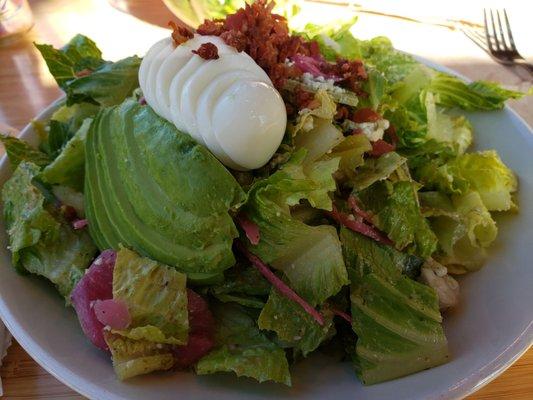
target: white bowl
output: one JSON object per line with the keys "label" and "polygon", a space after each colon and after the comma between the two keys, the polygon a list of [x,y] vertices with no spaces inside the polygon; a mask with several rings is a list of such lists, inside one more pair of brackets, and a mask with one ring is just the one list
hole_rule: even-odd
{"label": "white bowl", "polygon": [[[452,354],[452,360],[447,364],[403,378],[367,387],[360,384],[350,363],[339,361],[323,354],[317,354],[293,367],[293,388],[272,384],[260,384],[248,379],[239,379],[230,374],[198,377],[191,373],[181,372],[154,374],[122,382],[115,378],[109,357],[91,345],[82,333],[73,309],[65,307],[62,299],[48,283],[34,276],[21,276],[12,268],[3,221],[0,221],[0,315],[13,335],[31,356],[49,372],[70,387],[91,399],[212,399],[223,400],[288,398],[382,400],[391,399],[456,399],[471,393],[493,379],[528,349],[533,340],[533,189],[533,135],[530,128],[509,108],[501,111],[469,114],[475,129],[476,149],[496,149],[505,163],[517,173],[520,182],[519,201],[522,209],[518,215],[507,214],[497,216],[499,236],[491,251],[489,260],[484,268],[461,279],[462,298],[460,306],[445,316],[445,328]],[[5,157],[0,164],[0,186],[12,173]],[[29,124],[21,133],[21,137],[34,143],[38,138]],[[53,104],[40,114],[36,119],[48,119],[58,104]]]}

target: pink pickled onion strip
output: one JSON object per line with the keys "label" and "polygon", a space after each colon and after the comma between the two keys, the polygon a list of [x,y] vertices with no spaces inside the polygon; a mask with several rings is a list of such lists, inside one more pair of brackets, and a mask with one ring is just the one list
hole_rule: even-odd
{"label": "pink pickled onion strip", "polygon": [[260,231],[258,226],[252,221],[243,213],[237,215],[236,219],[240,226],[243,230],[245,232],[246,236],[252,245],[257,245],[260,240]]}
{"label": "pink pickled onion strip", "polygon": [[287,285],[271,271],[269,267],[258,257],[250,252],[242,242],[236,239],[235,244],[236,247],[259,271],[282,295],[300,305],[320,326],[324,326],[324,321],[322,315],[297,294]]}
{"label": "pink pickled onion strip", "polygon": [[117,299],[107,299],[105,300],[95,300],[92,305],[97,319],[105,326],[108,326],[113,329],[122,330],[126,329],[131,324],[131,317],[129,313],[127,305],[124,301]]}
{"label": "pink pickled onion strip", "polygon": [[301,71],[309,73],[315,77],[319,76],[323,77],[327,79],[332,79],[337,82],[343,79],[331,73],[327,73],[322,70],[327,63],[322,57],[312,57],[299,54],[295,54],[291,59],[295,64]]}
{"label": "pink pickled onion strip", "polygon": [[381,243],[389,245],[393,245],[393,242],[389,238],[379,231],[373,227],[366,224],[364,222],[349,218],[349,215],[338,211],[334,206],[333,210],[328,214],[339,223],[351,230],[360,233],[377,241]]}
{"label": "pink pickled onion strip", "polygon": [[353,196],[349,196],[348,199],[348,204],[353,212],[355,214],[361,217],[367,222],[371,224],[372,224],[372,219],[370,215],[366,212],[360,208],[355,197]]}
{"label": "pink pickled onion strip", "polygon": [[79,230],[85,228],[88,224],[88,220],[86,219],[78,219],[73,221],[72,225],[75,230]]}
{"label": "pink pickled onion strip", "polygon": [[352,319],[350,315],[345,312],[332,308],[331,310],[333,314],[339,316],[350,324],[352,324]]}

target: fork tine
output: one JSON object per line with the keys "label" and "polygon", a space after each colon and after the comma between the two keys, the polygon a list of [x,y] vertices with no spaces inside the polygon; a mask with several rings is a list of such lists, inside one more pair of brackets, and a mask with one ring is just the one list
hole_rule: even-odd
{"label": "fork tine", "polygon": [[501,42],[500,41],[501,46],[505,51],[509,50],[508,46],[507,45],[507,40],[506,40],[504,32],[503,27],[500,16],[500,12],[497,10],[496,9],[496,14],[499,28],[500,32]]}
{"label": "fork tine", "polygon": [[501,49],[500,41],[498,39],[497,31],[496,29],[495,20],[492,9],[489,9],[490,13],[490,18],[492,27],[492,31],[493,35],[492,35],[496,49],[499,50]]}
{"label": "fork tine", "polygon": [[512,51],[516,51],[516,47],[512,33],[511,27],[506,11],[505,7],[503,10],[503,12],[506,24],[508,36],[511,48]]}
{"label": "fork tine", "polygon": [[486,40],[489,50],[491,53],[495,51],[493,43],[492,43],[490,34],[489,29],[488,19],[487,14],[487,10],[485,9],[483,10],[484,16],[484,22],[485,36]]}
{"label": "fork tine", "polygon": [[479,47],[490,55],[490,54],[485,37],[480,34],[474,30],[471,29],[466,27],[462,27],[464,28],[460,28],[463,33]]}

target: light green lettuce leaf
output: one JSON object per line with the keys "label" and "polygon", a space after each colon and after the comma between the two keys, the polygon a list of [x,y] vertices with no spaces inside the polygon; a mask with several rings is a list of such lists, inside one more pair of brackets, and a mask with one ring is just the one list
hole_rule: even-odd
{"label": "light green lettuce leaf", "polygon": [[455,174],[468,182],[471,189],[478,192],[483,202],[489,211],[505,211],[516,207],[513,201],[512,195],[517,189],[518,183],[515,175],[502,161],[495,150],[485,151],[465,154],[457,158],[450,163],[451,167],[456,171]]}
{"label": "light green lettuce leaf", "polygon": [[297,304],[293,301],[280,294],[277,290],[273,288],[266,304],[262,310],[258,320],[258,325],[260,329],[273,331],[277,334],[277,338],[282,341],[285,345],[292,347],[297,353],[301,353],[304,357],[317,348],[321,343],[330,338],[335,334],[335,328],[333,324],[333,314],[326,307],[322,307],[320,311],[324,319],[324,325],[320,326],[314,319]]}
{"label": "light green lettuce leaf", "polygon": [[5,184],[2,193],[5,220],[9,237],[9,247],[12,253],[13,265],[20,271],[26,271],[43,276],[52,282],[68,301],[71,290],[81,278],[96,252],[96,248],[85,230],[76,231],[57,214],[48,209],[45,203],[45,198],[38,188],[31,183],[39,171],[39,167],[29,162],[22,162],[13,175]]}
{"label": "light green lettuce leaf", "polygon": [[55,185],[64,185],[78,191],[82,191],[84,186],[85,148],[85,142],[88,131],[93,119],[87,118],[74,135],[65,145],[61,152],[53,162],[44,168],[40,176],[43,181]]}
{"label": "light green lettuce leaf", "polygon": [[347,265],[350,272],[352,327],[358,337],[353,357],[358,375],[364,384],[373,384],[403,376],[445,363],[449,357],[447,343],[442,327],[437,295],[434,290],[407,277],[397,265],[398,256],[394,256],[395,250],[385,252],[381,250],[383,246],[372,240],[342,227],[340,236]]}
{"label": "light green lettuce leaf", "polygon": [[259,227],[261,238],[258,245],[250,246],[250,251],[258,255],[263,261],[284,272],[287,276],[292,288],[312,304],[322,304],[324,300],[338,292],[347,282],[347,278],[338,238],[334,227],[327,225],[309,226],[291,217],[289,207],[298,203],[300,199],[307,199],[314,208],[331,209],[332,205],[328,193],[336,188],[332,175],[336,168],[337,160],[333,159],[302,166],[301,162],[302,154],[293,159],[280,170],[266,179],[257,182],[249,193],[249,199],[243,209],[249,219]]}
{"label": "light green lettuce leaf", "polygon": [[452,117],[437,109],[434,96],[431,92],[427,92],[425,98],[425,104],[427,112],[427,128],[428,126],[427,138],[451,144],[458,154],[463,154],[471,144],[473,139],[472,130],[472,126],[464,116]]}
{"label": "light green lettuce leaf", "polygon": [[364,189],[379,181],[386,179],[408,160],[395,152],[389,152],[377,158],[370,158],[366,159],[363,165],[357,169],[351,182],[353,185],[355,190],[359,191]]}
{"label": "light green lettuce leaf", "polygon": [[441,263],[446,265],[451,273],[464,273],[477,270],[482,266],[487,255],[486,249],[495,239],[497,235],[497,227],[488,210],[484,205],[480,196],[476,191],[470,191],[463,195],[454,195],[450,199],[442,194],[425,194],[422,198],[425,214],[429,216],[431,226],[438,238],[440,252],[435,256]]}
{"label": "light green lettuce leaf", "polygon": [[358,173],[355,169],[364,164],[364,154],[372,149],[372,145],[365,135],[349,135],[341,143],[336,146],[328,156],[329,157],[340,157],[338,176],[338,180],[345,182],[352,182],[357,179]]}
{"label": "light green lettuce leaf", "polygon": [[150,373],[155,371],[168,370],[174,365],[174,359],[169,346],[142,340],[132,340],[125,337],[104,331],[105,340],[108,345],[111,352],[113,363],[113,367],[117,376],[121,381],[136,376]]}
{"label": "light green lettuce leaf", "polygon": [[132,321],[127,332],[117,332],[136,340],[143,339],[160,343],[187,344],[189,327],[188,320],[186,283],[186,275],[158,262],[145,258],[126,248],[122,248],[118,251],[113,273],[113,298],[124,301],[128,308]]}
{"label": "light green lettuce leaf", "polygon": [[271,381],[291,385],[291,379],[288,364],[284,350],[267,338],[265,334],[260,331],[255,322],[240,306],[232,304],[218,304],[211,308],[216,321],[216,347],[196,364],[196,372],[200,375],[204,375],[219,372],[233,372],[238,376],[244,376],[254,378],[260,382]]}
{"label": "light green lettuce leaf", "polygon": [[524,93],[505,89],[493,82],[482,81],[478,81],[467,84],[458,78],[444,73],[438,73],[429,86],[428,90],[437,95],[437,103],[445,107],[459,107],[465,110],[471,111],[480,110],[493,110],[503,108],[505,101],[509,99],[518,99],[524,96]]}
{"label": "light green lettuce leaf", "polygon": [[421,213],[417,195],[419,185],[411,181],[398,181],[394,183],[390,181],[380,181],[358,193],[364,207],[373,212],[373,221],[377,227],[386,233],[398,249],[404,249],[408,248],[415,254],[426,259],[436,250],[437,240],[428,223]]}

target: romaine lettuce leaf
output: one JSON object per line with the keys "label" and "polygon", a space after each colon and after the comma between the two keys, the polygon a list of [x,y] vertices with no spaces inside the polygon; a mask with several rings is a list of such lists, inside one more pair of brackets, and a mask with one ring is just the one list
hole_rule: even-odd
{"label": "romaine lettuce leaf", "polygon": [[451,273],[464,273],[477,270],[481,267],[486,257],[486,248],[495,240],[497,233],[497,227],[489,212],[483,203],[479,194],[473,190],[462,195],[454,195],[450,199],[443,194],[427,193],[421,197],[425,215],[429,217],[431,226],[439,241],[439,252],[436,256],[439,262],[446,265]]}
{"label": "romaine lettuce leaf", "polygon": [[374,214],[373,219],[374,224],[388,235],[398,249],[408,248],[415,254],[427,259],[437,248],[437,239],[423,215],[421,214],[417,195],[419,185],[411,181],[398,181],[394,183],[388,180],[378,182],[357,194],[365,209],[371,210]]}
{"label": "romaine lettuce leaf", "polygon": [[133,340],[104,330],[104,336],[111,352],[113,363],[113,367],[117,376],[121,381],[136,376],[156,371],[170,369],[174,364],[174,358],[168,345],[141,340]]}
{"label": "romaine lettuce leaf", "polygon": [[196,367],[196,372],[200,375],[204,375],[219,372],[233,372],[238,376],[245,376],[253,378],[260,382],[271,381],[291,385],[291,379],[288,364],[284,350],[271,341],[259,330],[254,321],[240,306],[232,304],[218,304],[211,308],[216,320],[216,348],[199,361]]}
{"label": "romaine lettuce leaf", "polygon": [[44,195],[31,183],[40,170],[38,166],[28,162],[22,162],[13,175],[6,183],[2,190],[2,197],[4,208],[4,213],[9,239],[9,246],[12,253],[13,265],[20,271],[26,271],[40,275],[51,281],[68,301],[71,290],[83,275],[84,271],[89,265],[96,251],[94,244],[85,230],[76,231],[58,215],[47,208]]}
{"label": "romaine lettuce leaf", "polygon": [[340,234],[347,266],[350,272],[351,292],[352,327],[358,337],[354,358],[357,373],[364,384],[373,384],[406,375],[444,363],[449,359],[447,344],[441,324],[438,299],[434,290],[409,278],[403,274],[397,264],[398,256],[393,255],[397,251],[385,252],[381,250],[383,245],[342,227]]}
{"label": "romaine lettuce leaf", "polygon": [[492,150],[465,154],[457,158],[450,163],[450,167],[455,171],[455,175],[460,177],[468,182],[470,188],[478,192],[483,202],[489,211],[505,211],[516,207],[513,201],[512,195],[517,189],[518,183],[515,175],[502,161],[496,151]]}
{"label": "romaine lettuce leaf", "polygon": [[71,139],[66,142],[65,146],[59,155],[52,163],[45,167],[40,176],[43,181],[55,185],[64,185],[78,191],[82,191],[84,184],[85,150],[85,141],[92,119],[87,118],[80,127]]}
{"label": "romaine lettuce leaf", "polygon": [[365,160],[363,165],[357,169],[351,182],[353,185],[355,190],[359,191],[364,189],[379,181],[386,179],[395,171],[407,161],[406,158],[402,157],[396,152],[390,152],[384,154],[378,158],[369,158]]}
{"label": "romaine lettuce leaf", "polygon": [[328,160],[302,165],[301,160],[304,155],[300,153],[281,169],[266,179],[257,182],[250,191],[248,200],[243,210],[249,219],[259,227],[261,237],[258,245],[249,247],[250,251],[257,255],[265,262],[286,274],[292,288],[309,302],[314,305],[322,303],[329,297],[338,292],[340,288],[347,283],[347,278],[338,237],[334,227],[327,225],[309,226],[291,217],[289,206],[298,204],[301,199],[306,199],[313,207],[331,210],[332,206],[328,193],[336,188],[332,175],[337,168],[338,159]]}
{"label": "romaine lettuce leaf", "polygon": [[128,308],[132,321],[128,330],[117,332],[123,335],[137,340],[142,339],[160,343],[183,344],[187,343],[189,325],[188,320],[186,284],[186,275],[158,262],[140,256],[128,249],[122,248],[118,251],[113,274],[113,299],[123,300]]}
{"label": "romaine lettuce leaf", "polygon": [[505,89],[493,82],[482,81],[478,81],[467,84],[458,78],[444,73],[438,73],[429,85],[428,90],[435,93],[438,104],[445,107],[459,107],[465,110],[471,111],[480,110],[493,110],[503,108],[505,101],[511,99],[518,99],[524,96],[524,93]]}
{"label": "romaine lettuce leaf", "polygon": [[356,180],[358,176],[358,170],[356,173],[356,168],[360,166],[364,163],[364,154],[372,149],[372,146],[366,135],[349,135],[341,143],[336,146],[328,156],[331,157],[340,157],[339,168],[339,181],[352,182]]}
{"label": "romaine lettuce leaf", "polygon": [[0,140],[4,146],[6,152],[10,162],[11,167],[14,171],[22,161],[30,162],[40,167],[48,165],[51,161],[50,157],[46,154],[37,149],[34,148],[24,141],[15,137],[6,135],[0,135]]}
{"label": "romaine lettuce leaf", "polygon": [[315,320],[296,303],[282,295],[273,287],[266,304],[262,310],[258,320],[258,325],[260,329],[273,331],[277,334],[277,338],[282,341],[285,345],[292,347],[297,353],[301,353],[304,357],[314,350],[324,341],[332,337],[335,333],[335,328],[333,324],[333,313],[324,306],[319,310],[324,318],[324,325],[320,326]]}

